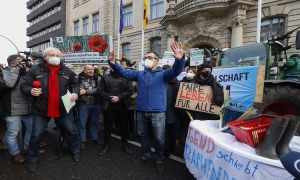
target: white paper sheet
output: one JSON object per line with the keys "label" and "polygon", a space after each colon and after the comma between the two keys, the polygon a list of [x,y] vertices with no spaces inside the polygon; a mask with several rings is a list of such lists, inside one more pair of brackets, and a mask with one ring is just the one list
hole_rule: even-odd
{"label": "white paper sheet", "polygon": [[70,110],[75,104],[75,101],[71,102],[70,98],[71,100],[71,94],[68,89],[67,92],[64,96],[61,97],[64,105],[67,112],[68,114]]}

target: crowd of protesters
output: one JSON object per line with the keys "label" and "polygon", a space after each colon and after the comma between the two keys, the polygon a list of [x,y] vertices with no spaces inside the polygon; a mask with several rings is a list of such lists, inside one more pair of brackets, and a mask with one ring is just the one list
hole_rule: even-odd
{"label": "crowd of protesters", "polygon": [[[28,154],[27,172],[36,172],[39,155],[46,152],[41,148],[42,135],[51,119],[55,119],[55,129],[59,128],[67,141],[75,163],[80,161],[80,150],[84,150],[87,139],[87,129],[90,128],[92,142],[102,147],[98,155],[102,156],[108,153],[110,148],[113,124],[116,119],[115,129],[119,129],[123,151],[130,156],[134,153],[130,147],[128,141],[133,139],[134,129],[136,129],[141,142],[142,156],[132,162],[137,166],[155,161],[157,173],[163,173],[165,169],[164,158],[169,157],[187,132],[189,122],[192,118],[201,120],[210,119],[219,119],[218,116],[206,113],[174,108],[180,82],[194,83],[211,86],[213,90],[213,103],[222,107],[224,96],[222,88],[211,74],[213,68],[207,64],[203,64],[198,67],[193,67],[188,69],[185,77],[179,81],[176,77],[183,72],[185,64],[185,56],[183,52],[182,45],[175,42],[170,45],[175,59],[173,67],[166,65],[159,69],[158,65],[159,57],[157,53],[150,51],[145,54],[144,59],[145,68],[142,72],[131,68],[135,63],[131,63],[124,55],[121,60],[114,60],[115,55],[112,50],[109,57],[110,73],[102,72],[98,65],[86,64],[82,72],[77,76],[74,72],[74,67],[70,64],[63,64],[61,60],[62,52],[58,49],[50,47],[43,51],[43,57],[37,65],[27,68],[20,55],[10,55],[7,60],[9,66],[0,71],[0,87],[1,95],[0,114],[2,118],[0,124],[0,150],[8,150],[14,163],[25,163],[24,155]],[[70,101],[77,103],[71,110],[67,112],[61,97],[69,92]],[[98,139],[100,117],[103,121],[104,129],[104,143]],[[18,146],[18,134],[22,129],[22,123],[24,127],[22,154]],[[154,160],[151,154],[151,142],[152,138],[155,143]]]}

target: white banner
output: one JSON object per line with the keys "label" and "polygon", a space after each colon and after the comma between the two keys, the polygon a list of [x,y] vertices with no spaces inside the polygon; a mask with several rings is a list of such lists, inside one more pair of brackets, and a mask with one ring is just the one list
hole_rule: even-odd
{"label": "white banner", "polygon": [[87,52],[83,53],[79,53],[65,54],[62,55],[62,60],[67,61],[65,62],[72,61],[93,61],[108,60],[107,56],[99,56],[99,53],[97,52]]}
{"label": "white banner", "polygon": [[[195,178],[201,180],[264,180],[293,180],[292,175],[286,171],[279,160],[274,160],[262,157],[255,154],[255,149],[246,144],[238,142],[234,136],[228,133],[216,132],[218,128],[218,121],[203,121],[193,120],[190,124],[186,140],[184,155],[186,165]],[[299,138],[297,139],[293,139],[299,142]]]}

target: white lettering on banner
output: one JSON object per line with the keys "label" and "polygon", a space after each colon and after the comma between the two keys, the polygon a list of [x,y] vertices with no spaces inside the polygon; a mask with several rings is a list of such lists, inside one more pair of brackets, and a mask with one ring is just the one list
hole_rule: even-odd
{"label": "white lettering on banner", "polygon": [[250,161],[240,161],[240,157],[232,152],[228,151],[224,151],[216,147],[213,139],[200,131],[190,126],[188,132],[186,140],[185,149],[185,153],[184,155],[186,162],[190,164],[199,171],[199,174],[204,173],[203,177],[210,180],[237,180],[236,176],[241,179],[240,175],[244,174],[247,179],[255,179],[255,174],[258,169],[258,165]]}

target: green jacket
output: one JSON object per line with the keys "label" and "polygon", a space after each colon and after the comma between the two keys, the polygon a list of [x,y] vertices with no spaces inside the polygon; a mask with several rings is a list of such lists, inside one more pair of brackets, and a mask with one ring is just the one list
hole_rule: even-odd
{"label": "green jacket", "polygon": [[285,64],[284,66],[286,67],[285,72],[283,76],[283,79],[285,79],[289,77],[296,78],[294,79],[299,79],[300,81],[300,58],[296,57],[292,58],[290,58]]}

